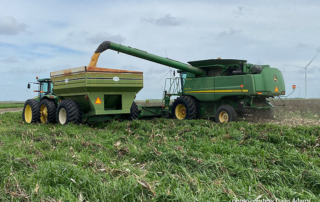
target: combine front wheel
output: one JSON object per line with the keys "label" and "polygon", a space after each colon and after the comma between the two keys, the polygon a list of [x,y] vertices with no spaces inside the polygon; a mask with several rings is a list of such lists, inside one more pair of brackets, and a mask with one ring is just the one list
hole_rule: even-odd
{"label": "combine front wheel", "polygon": [[40,111],[39,106],[39,102],[37,100],[33,99],[30,99],[26,101],[23,109],[22,118],[26,123],[34,123],[39,122],[40,113],[38,112]]}
{"label": "combine front wheel", "polygon": [[196,100],[192,97],[188,96],[181,96],[174,101],[172,105],[172,111],[171,113],[173,118],[180,119],[180,120],[185,119],[193,119],[197,118],[198,109]]}
{"label": "combine front wheel", "polygon": [[51,100],[50,100],[45,99],[40,102],[40,121],[43,123],[55,123],[56,119],[56,108],[55,103]]}
{"label": "combine front wheel", "polygon": [[80,123],[82,120],[81,108],[79,104],[75,101],[66,99],[68,100],[63,100],[59,105],[57,111],[56,118],[59,123],[63,125],[67,124],[71,122],[75,123],[76,124]]}
{"label": "combine front wheel", "polygon": [[237,114],[234,108],[229,105],[221,105],[216,112],[215,117],[216,122],[219,123],[225,123],[238,120],[237,119]]}

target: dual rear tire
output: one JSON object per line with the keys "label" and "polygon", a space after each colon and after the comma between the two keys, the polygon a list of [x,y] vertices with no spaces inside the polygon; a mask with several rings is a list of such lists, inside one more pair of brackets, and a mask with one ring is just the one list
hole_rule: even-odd
{"label": "dual rear tire", "polygon": [[56,105],[53,100],[44,99],[40,103],[34,99],[30,99],[26,101],[23,109],[22,118],[26,123],[35,123],[39,122],[44,123],[53,123],[57,122],[63,125],[67,124],[72,122],[76,124],[81,123],[82,119],[82,114],[80,106],[76,101],[72,100],[63,100],[59,105],[56,110]]}
{"label": "dual rear tire", "polygon": [[55,120],[56,107],[55,103],[51,100],[45,99],[40,102],[40,103],[36,100],[34,99],[30,99],[26,101],[23,109],[22,118],[26,123],[35,123],[39,122],[44,123],[55,123],[56,119]]}
{"label": "dual rear tire", "polygon": [[[27,123],[35,123],[39,122],[44,123],[53,123],[57,122],[63,125],[73,122],[72,123],[78,124],[82,122],[82,112],[79,103],[74,100],[65,99],[67,100],[62,100],[57,109],[55,103],[51,100],[44,99],[40,103],[34,99],[30,99],[25,102],[25,104],[22,115],[22,119]],[[133,120],[138,118],[139,114],[138,108],[135,102],[133,102],[128,117],[129,120]]]}

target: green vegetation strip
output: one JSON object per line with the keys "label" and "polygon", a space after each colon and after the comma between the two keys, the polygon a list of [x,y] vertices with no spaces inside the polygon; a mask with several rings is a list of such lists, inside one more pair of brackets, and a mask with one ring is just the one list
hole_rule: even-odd
{"label": "green vegetation strip", "polygon": [[15,108],[24,107],[24,104],[22,103],[0,103],[0,109],[3,108]]}
{"label": "green vegetation strip", "polygon": [[242,122],[219,124],[206,120],[181,121],[168,119],[160,119],[132,121],[118,121],[89,125],[70,125],[24,124],[21,119],[21,113],[4,113],[0,117],[0,201],[57,201],[61,200],[66,201],[219,201],[229,201],[233,199],[309,199],[316,202],[320,197],[320,130],[319,126],[291,128],[268,124],[253,124]]}

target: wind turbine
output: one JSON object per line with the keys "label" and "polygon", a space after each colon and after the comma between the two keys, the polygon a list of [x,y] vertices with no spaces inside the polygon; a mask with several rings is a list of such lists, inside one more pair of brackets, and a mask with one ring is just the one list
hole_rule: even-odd
{"label": "wind turbine", "polygon": [[313,58],[307,65],[308,66],[303,67],[294,65],[284,65],[287,66],[291,66],[298,67],[304,69],[305,69],[305,100],[307,97],[307,68],[313,61],[318,55],[320,52],[319,50],[318,52]]}

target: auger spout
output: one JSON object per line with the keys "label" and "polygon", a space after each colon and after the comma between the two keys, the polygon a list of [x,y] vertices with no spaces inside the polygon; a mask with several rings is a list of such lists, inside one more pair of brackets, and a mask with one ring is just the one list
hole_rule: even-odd
{"label": "auger spout", "polygon": [[198,75],[205,75],[206,73],[205,71],[201,69],[181,62],[175,61],[171,59],[162,57],[148,53],[144,51],[130,47],[108,41],[105,41],[99,45],[91,59],[91,61],[89,65],[89,67],[96,67],[97,62],[99,57],[102,52],[108,49],[127,54],[136,57],[150,61],[160,64],[178,69],[184,71],[192,73]]}

